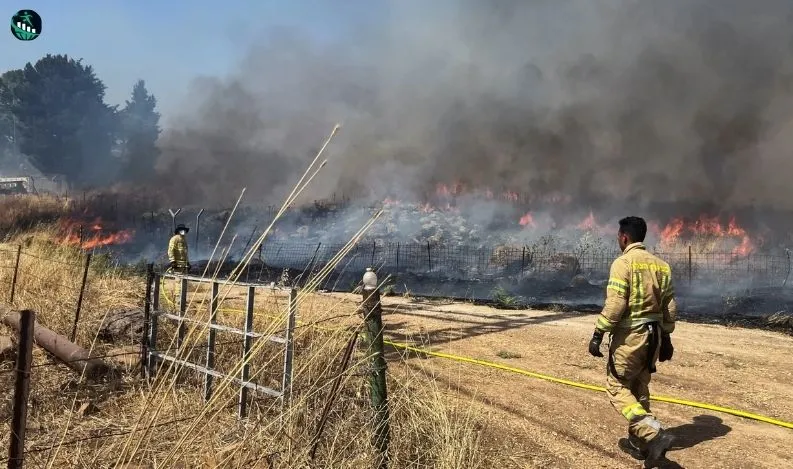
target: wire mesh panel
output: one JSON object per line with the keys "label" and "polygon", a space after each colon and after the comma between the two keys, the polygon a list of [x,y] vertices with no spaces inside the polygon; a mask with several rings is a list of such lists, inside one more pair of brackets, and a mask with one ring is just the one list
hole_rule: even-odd
{"label": "wire mesh panel", "polygon": [[[339,255],[346,247],[342,244],[319,244],[299,242],[269,241],[262,247],[262,261],[273,268],[317,271],[332,263],[331,272],[337,275],[346,272],[358,272],[370,266],[394,275],[411,274],[427,278],[450,279],[466,281],[511,277],[550,278],[581,275],[593,280],[603,280],[607,277],[611,264],[620,254],[618,250],[599,249],[559,252],[551,248],[508,246],[483,247],[477,246],[433,244],[424,242],[396,243],[362,242],[354,246],[344,255]],[[782,255],[756,254],[740,256],[727,252],[707,252],[671,251],[656,253],[670,265],[677,285],[707,284],[716,287],[751,287],[781,285],[790,270],[788,257]]]}
{"label": "wire mesh panel", "polygon": [[[269,333],[254,332],[255,298],[256,288],[263,285],[239,282],[224,284],[222,293],[220,280],[198,277],[150,272],[151,287],[146,290],[151,296],[147,301],[146,310],[150,319],[144,345],[149,376],[157,370],[157,364],[169,363],[180,369],[191,369],[204,377],[204,400],[209,401],[218,387],[215,379],[232,381],[240,388],[239,412],[242,417],[247,411],[247,389],[278,398],[285,404],[289,399],[294,351],[293,335],[297,311],[297,289],[289,291],[289,310],[284,325],[276,317],[270,325],[265,322],[264,327]],[[274,372],[271,366],[265,366],[251,375],[250,367],[254,362],[267,365],[279,354],[283,354],[283,368]],[[228,296],[234,288],[247,290],[244,306],[235,304],[234,295]],[[261,349],[253,342],[264,341],[277,345],[274,350]],[[255,349],[256,360],[252,361]],[[284,334],[278,334],[279,328]]]}

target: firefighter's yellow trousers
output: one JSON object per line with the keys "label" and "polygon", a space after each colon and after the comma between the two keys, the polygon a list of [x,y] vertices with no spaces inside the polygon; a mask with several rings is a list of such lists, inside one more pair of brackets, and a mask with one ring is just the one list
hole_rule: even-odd
{"label": "firefighter's yellow trousers", "polygon": [[649,386],[651,375],[648,365],[648,354],[652,352],[652,364],[656,362],[658,355],[660,340],[656,343],[655,350],[650,351],[650,332],[646,325],[631,329],[616,329],[611,333],[610,356],[609,363],[607,367],[607,392],[612,406],[625,417],[628,422],[628,433],[645,444],[657,436],[661,428],[660,424],[650,411],[650,399]]}

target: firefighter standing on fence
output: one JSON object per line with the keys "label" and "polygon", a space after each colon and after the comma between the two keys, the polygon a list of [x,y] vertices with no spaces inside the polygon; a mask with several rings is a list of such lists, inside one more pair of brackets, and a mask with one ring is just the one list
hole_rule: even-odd
{"label": "firefighter standing on fence", "polygon": [[186,239],[186,235],[189,230],[184,224],[179,224],[175,229],[174,235],[170,239],[168,246],[169,270],[176,272],[185,274],[189,272],[190,267],[188,255],[188,248]]}
{"label": "firefighter standing on fence", "polygon": [[620,448],[634,457],[645,461],[645,467],[652,467],[665,459],[666,452],[673,443],[673,436],[664,430],[651,412],[648,387],[657,360],[663,362],[672,358],[673,350],[670,335],[674,330],[677,313],[670,268],[668,264],[647,251],[643,243],[647,230],[646,222],[640,217],[628,217],[619,221],[618,242],[623,253],[611,265],[604,307],[596,322],[595,331],[589,345],[589,353],[597,357],[603,357],[600,347],[604,333],[611,333],[607,367],[607,391],[611,404],[628,420],[628,437],[619,441]]}

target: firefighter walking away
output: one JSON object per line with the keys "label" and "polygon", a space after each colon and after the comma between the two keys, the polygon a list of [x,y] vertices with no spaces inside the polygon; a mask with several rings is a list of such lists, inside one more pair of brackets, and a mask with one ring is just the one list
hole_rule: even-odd
{"label": "firefighter walking away", "polygon": [[178,273],[187,274],[190,268],[186,235],[189,230],[183,223],[176,226],[174,234],[170,239],[168,246],[169,270]]}
{"label": "firefighter walking away", "polygon": [[603,357],[600,347],[604,333],[610,333],[610,341],[607,362],[607,393],[612,406],[625,417],[628,425],[628,437],[619,440],[620,448],[637,459],[644,460],[645,469],[654,467],[665,460],[666,453],[673,443],[673,436],[664,429],[650,410],[649,385],[652,373],[656,371],[656,361],[670,361],[674,352],[670,337],[674,330],[677,312],[670,266],[647,250],[643,243],[647,230],[646,221],[638,217],[626,217],[619,221],[618,241],[622,254],[611,265],[604,307],[595,324],[595,330],[589,345],[589,353],[597,357]]}

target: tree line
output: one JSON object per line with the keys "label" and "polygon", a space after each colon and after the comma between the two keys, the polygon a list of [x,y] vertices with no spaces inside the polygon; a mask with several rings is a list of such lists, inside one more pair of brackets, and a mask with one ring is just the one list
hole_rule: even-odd
{"label": "tree line", "polygon": [[62,176],[70,184],[77,187],[101,186],[121,182],[141,182],[152,174],[159,154],[156,144],[160,131],[156,98],[147,90],[144,80],[138,80],[133,86],[130,98],[123,107],[109,105],[104,101],[106,88],[91,66],[66,55],[48,55],[33,64],[27,63],[22,69],[10,70],[0,75],[0,167],[19,162],[19,155],[24,155],[29,164],[47,176]]}

